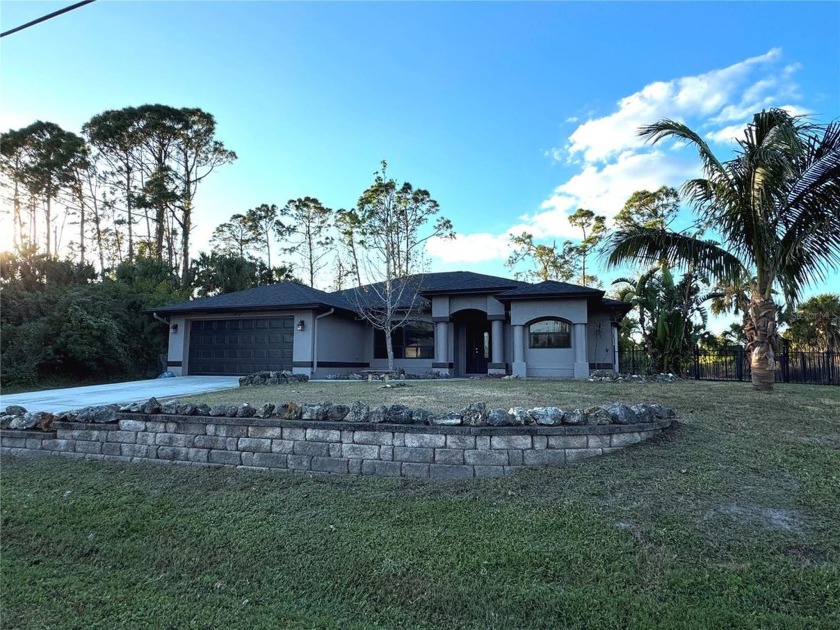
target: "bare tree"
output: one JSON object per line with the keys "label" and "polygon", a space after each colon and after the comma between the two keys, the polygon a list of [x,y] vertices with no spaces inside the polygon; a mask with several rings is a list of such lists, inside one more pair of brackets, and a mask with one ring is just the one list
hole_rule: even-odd
{"label": "bare tree", "polygon": [[423,228],[438,211],[438,205],[425,190],[415,191],[409,182],[399,186],[395,180],[387,178],[387,163],[383,161],[372,185],[359,197],[356,212],[359,221],[355,231],[366,245],[359,253],[359,272],[370,284],[356,287],[348,294],[360,316],[374,328],[384,332],[389,370],[394,370],[393,331],[417,314],[423,303],[418,294],[422,281],[422,275],[413,272],[421,270],[423,259],[421,245],[434,235],[450,239],[454,234],[450,221],[439,216],[430,231],[422,232]]}
{"label": "bare tree", "polygon": [[288,218],[288,226],[279,223],[277,232],[279,236],[285,236],[292,242],[284,251],[298,254],[301,258],[303,270],[309,285],[314,287],[318,273],[327,267],[329,257],[333,250],[334,239],[329,233],[333,219],[333,210],[324,206],[317,198],[306,197],[290,200],[281,212],[283,216]]}

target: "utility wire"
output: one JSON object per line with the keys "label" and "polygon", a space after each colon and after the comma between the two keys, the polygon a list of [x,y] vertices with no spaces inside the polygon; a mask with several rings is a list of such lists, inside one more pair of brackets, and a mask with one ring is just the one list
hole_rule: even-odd
{"label": "utility wire", "polygon": [[83,0],[72,5],[56,11],[4,32],[0,33],[0,38],[7,36],[53,18],[96,1],[94,0]]}

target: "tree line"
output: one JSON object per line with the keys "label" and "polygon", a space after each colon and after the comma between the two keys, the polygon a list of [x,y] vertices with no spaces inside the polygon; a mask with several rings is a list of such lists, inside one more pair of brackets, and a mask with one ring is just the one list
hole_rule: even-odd
{"label": "tree line", "polygon": [[177,274],[183,287],[190,285],[191,251],[195,198],[199,186],[216,168],[234,161],[237,155],[216,138],[215,117],[199,108],[179,108],[157,104],[106,111],[94,116],[82,126],[81,136],[50,122],[39,121],[0,135],[0,179],[5,203],[10,209],[14,248],[24,251],[32,248],[49,256],[57,256],[67,238],[67,249],[79,264],[96,263],[101,275],[139,257],[167,263]]}
{"label": "tree line", "polygon": [[[332,210],[313,197],[292,198],[283,206],[267,203],[233,215],[213,231],[210,251],[190,257],[196,188],[214,169],[237,158],[215,136],[214,117],[198,109],[149,105],[105,112],[85,123],[81,137],[41,121],[0,137],[0,174],[11,215],[16,254],[4,256],[2,274],[4,383],[18,367],[31,378],[43,371],[31,344],[60,338],[56,313],[82,313],[86,309],[41,298],[62,286],[80,300],[86,286],[128,287],[149,304],[240,290],[281,280],[293,280],[315,286],[328,275],[333,290],[355,288],[348,293],[363,318],[390,335],[412,313],[417,293],[407,278],[425,269],[424,244],[431,237],[453,238],[455,230],[428,191],[389,178],[385,162],[352,208]],[[642,344],[657,370],[678,372],[698,341],[707,340],[707,310],[740,314],[742,320],[732,333],[743,338],[752,358],[754,385],[767,390],[772,380],[781,323],[788,323],[787,336],[804,346],[836,347],[836,296],[826,295],[800,305],[801,290],[837,267],[840,260],[840,125],[815,125],[776,109],[755,114],[729,161],[719,160],[698,134],[678,122],[663,120],[639,131],[653,143],[675,138],[698,149],[704,176],[687,182],[680,191],[669,187],[633,193],[608,230],[605,217],[580,208],[568,220],[581,231],[578,242],[539,244],[529,232],[512,236],[508,266],[522,279],[571,281],[589,285],[600,283],[592,271],[596,257],[611,267],[631,263],[641,273],[614,281],[611,295],[632,302],[636,313],[622,324],[622,343]],[[56,260],[66,219],[56,225],[55,207],[63,207],[76,234],[71,243],[71,260]],[[697,221],[682,232],[671,228],[682,200],[697,212]],[[84,364],[83,342],[63,346],[74,358],[56,362]],[[34,323],[40,311],[52,324]],[[83,320],[73,321],[76,330],[86,330]]]}

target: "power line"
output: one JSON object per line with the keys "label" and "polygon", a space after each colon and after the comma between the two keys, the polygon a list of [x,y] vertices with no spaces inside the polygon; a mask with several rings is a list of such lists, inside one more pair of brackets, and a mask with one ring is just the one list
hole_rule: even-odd
{"label": "power line", "polygon": [[7,36],[58,16],[91,3],[96,0],[83,0],[72,5],[56,11],[4,32],[0,33],[0,38]]}

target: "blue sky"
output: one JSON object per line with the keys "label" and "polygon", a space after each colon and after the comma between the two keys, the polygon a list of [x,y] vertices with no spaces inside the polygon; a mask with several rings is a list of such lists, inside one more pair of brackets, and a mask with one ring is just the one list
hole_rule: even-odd
{"label": "blue sky", "polygon": [[[644,147],[634,135],[638,126],[666,117],[680,119],[704,133],[723,156],[732,148],[731,135],[762,107],[788,106],[823,123],[840,116],[840,2],[670,3],[425,3],[121,2],[102,0],[0,41],[0,130],[19,127],[41,118],[77,132],[89,117],[106,109],[153,102],[203,108],[216,116],[219,137],[240,159],[210,176],[199,193],[194,244],[206,244],[212,228],[232,215],[264,202],[282,205],[290,198],[312,194],[333,208],[352,206],[384,158],[392,176],[429,190],[460,235],[456,242],[430,244],[432,270],[464,269],[506,275],[507,235],[527,229],[546,241],[574,235],[564,217],[580,205],[612,217],[634,190],[678,184],[698,172],[694,153],[674,146]],[[0,19],[4,30],[68,4],[2,1]],[[814,290],[840,290],[837,275]]]}

